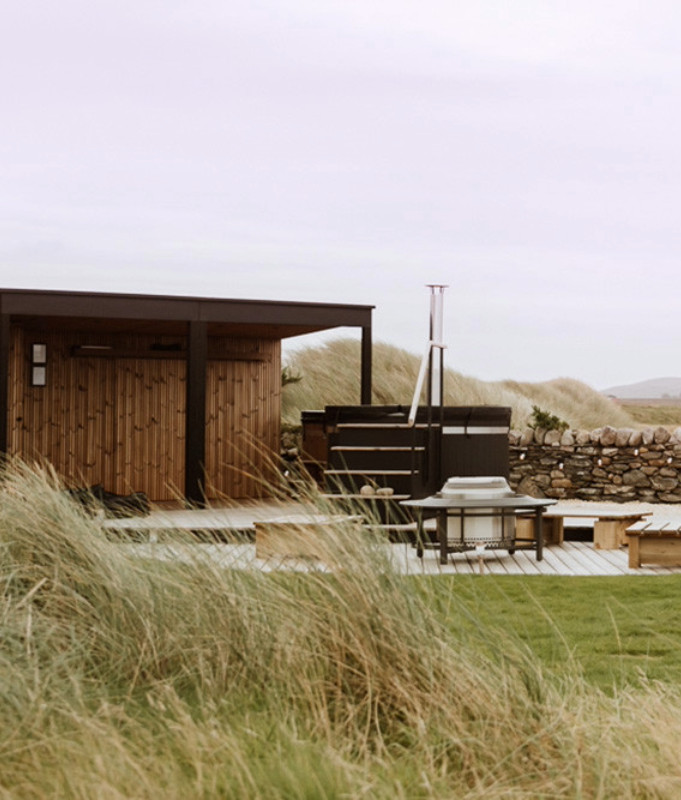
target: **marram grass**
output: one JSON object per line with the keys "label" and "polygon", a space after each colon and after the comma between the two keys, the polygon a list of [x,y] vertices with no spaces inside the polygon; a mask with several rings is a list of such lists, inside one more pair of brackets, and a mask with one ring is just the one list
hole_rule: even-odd
{"label": "marram grass", "polygon": [[[542,383],[524,383],[511,380],[486,382],[446,368],[444,382],[445,403],[449,405],[485,405],[506,406],[512,408],[512,425],[523,428],[530,419],[534,404],[567,421],[572,428],[590,429],[605,425],[619,427],[638,426],[626,410],[584,383],[573,379],[561,378]],[[319,346],[300,349],[289,354],[288,365],[292,372],[301,376],[301,380],[284,388],[282,396],[282,411],[284,422],[299,426],[301,410],[322,409],[326,405],[358,404],[360,396],[360,343],[350,339],[338,339]],[[373,404],[411,404],[422,357],[379,341],[373,348]],[[425,403],[425,390],[420,401]]]}
{"label": "marram grass", "polygon": [[[0,797],[15,798],[521,798],[559,797],[676,798],[681,792],[681,695],[677,686],[658,684],[603,693],[574,675],[551,677],[520,644],[480,626],[456,630],[456,583],[445,620],[441,596],[431,606],[426,584],[394,574],[379,547],[341,526],[323,556],[341,566],[331,572],[271,573],[220,568],[198,559],[167,564],[143,558],[105,537],[97,521],[86,517],[61,491],[50,473],[17,466],[5,470],[0,489],[0,547],[2,592],[0,674]],[[176,545],[190,552],[195,545],[179,538]]]}

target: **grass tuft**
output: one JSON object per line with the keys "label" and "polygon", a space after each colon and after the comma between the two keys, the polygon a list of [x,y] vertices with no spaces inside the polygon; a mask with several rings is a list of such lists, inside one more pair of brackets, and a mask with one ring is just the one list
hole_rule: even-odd
{"label": "grass tuft", "polygon": [[[510,380],[487,382],[446,369],[444,383],[445,403],[449,405],[491,405],[512,407],[512,424],[516,427],[526,427],[531,418],[534,404],[567,421],[572,428],[590,429],[607,424],[619,427],[636,427],[636,423],[622,407],[582,382],[567,378],[560,378],[543,383],[524,383]],[[287,425],[299,425],[301,410],[322,408],[326,405],[358,404],[360,395],[360,343],[349,339],[339,339],[319,346],[302,349],[290,354],[288,368],[302,377],[298,383],[286,386],[282,396],[282,416]],[[411,405],[421,357],[384,343],[375,343],[373,350],[373,403]]]}
{"label": "grass tuft", "polygon": [[108,540],[98,523],[69,500],[51,473],[15,465],[4,470],[0,487],[0,558],[2,582],[0,680],[0,794],[9,797],[224,798],[677,797],[681,785],[680,730],[681,698],[677,686],[643,681],[604,692],[570,669],[554,674],[521,639],[486,622],[465,603],[457,583],[402,577],[393,572],[382,548],[345,522],[333,530],[320,555],[336,568],[299,573],[228,569],[197,555],[200,546],[178,535],[170,543],[184,557],[166,561],[143,558],[135,547]]}

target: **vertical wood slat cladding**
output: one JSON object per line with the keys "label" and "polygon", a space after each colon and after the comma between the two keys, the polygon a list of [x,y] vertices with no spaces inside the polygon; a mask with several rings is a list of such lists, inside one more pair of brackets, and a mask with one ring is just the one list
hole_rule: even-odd
{"label": "vertical wood slat cladding", "polygon": [[[229,361],[209,360],[207,371],[206,414],[206,492],[210,499],[225,495],[235,498],[256,497],[266,493],[265,486],[274,479],[273,454],[278,453],[279,443],[281,391],[280,387],[281,351],[280,341],[261,340],[257,343],[259,352],[267,357],[265,361]],[[233,352],[238,348],[246,352],[253,349],[254,341],[218,340],[220,346]]]}
{"label": "vertical wood slat cladding", "polygon": [[172,359],[155,360],[127,359],[116,359],[116,417],[115,426],[117,433],[114,485],[116,492],[144,491],[154,499],[172,499],[182,486],[184,465],[184,420],[186,368],[184,362]]}
{"label": "vertical wood slat cladding", "polygon": [[[47,459],[67,481],[80,485],[102,484],[107,490],[122,493],[145,491],[154,500],[173,499],[182,485],[184,463],[184,397],[185,363],[178,359],[132,359],[71,357],[71,346],[86,344],[112,344],[123,350],[146,350],[157,338],[136,336],[72,335],[24,331],[16,327],[13,331],[10,377],[10,452],[27,460]],[[29,372],[30,344],[34,341],[46,342],[48,349],[47,382],[46,387],[31,387]]]}
{"label": "vertical wood slat cladding", "polygon": [[[11,330],[8,451],[27,460],[46,458],[64,478],[78,485],[104,484],[105,489],[119,493],[144,490],[154,501],[176,498],[184,488],[186,364],[183,359],[100,358],[72,357],[73,345],[112,345],[124,352],[140,352],[165,339],[161,337],[104,334],[40,333],[15,327]],[[211,339],[211,346],[228,351],[251,352],[255,347],[267,360],[255,362],[210,360],[208,364],[206,407],[206,471],[208,496],[252,497],[261,494],[261,483],[253,475],[272,476],[267,467],[272,453],[278,452],[281,350],[279,341],[225,339]],[[29,356],[31,343],[39,341],[48,345],[47,386],[30,387]]]}

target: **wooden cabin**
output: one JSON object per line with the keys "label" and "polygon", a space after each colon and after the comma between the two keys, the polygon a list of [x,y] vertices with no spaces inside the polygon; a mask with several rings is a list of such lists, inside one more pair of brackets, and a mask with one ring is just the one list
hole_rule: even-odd
{"label": "wooden cabin", "polygon": [[361,403],[371,403],[371,306],[0,289],[0,451],[27,461],[48,460],[72,486],[100,485],[120,495],[140,490],[157,502],[183,496],[196,503],[217,497],[250,498],[263,494],[259,478],[271,476],[272,456],[279,453],[281,381],[281,343],[284,338],[340,327],[361,328]]}

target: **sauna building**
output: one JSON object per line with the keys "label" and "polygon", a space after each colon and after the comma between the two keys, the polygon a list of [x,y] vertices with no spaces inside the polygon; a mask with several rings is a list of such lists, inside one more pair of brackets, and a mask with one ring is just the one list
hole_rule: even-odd
{"label": "sauna building", "polygon": [[182,495],[196,502],[220,496],[247,498],[260,494],[259,475],[267,476],[271,456],[280,449],[281,343],[285,338],[341,327],[361,329],[361,404],[371,402],[371,370],[372,306],[72,292],[0,289],[0,451],[27,461],[46,460],[71,484],[82,486],[99,484],[118,495],[140,490],[157,502]]}

